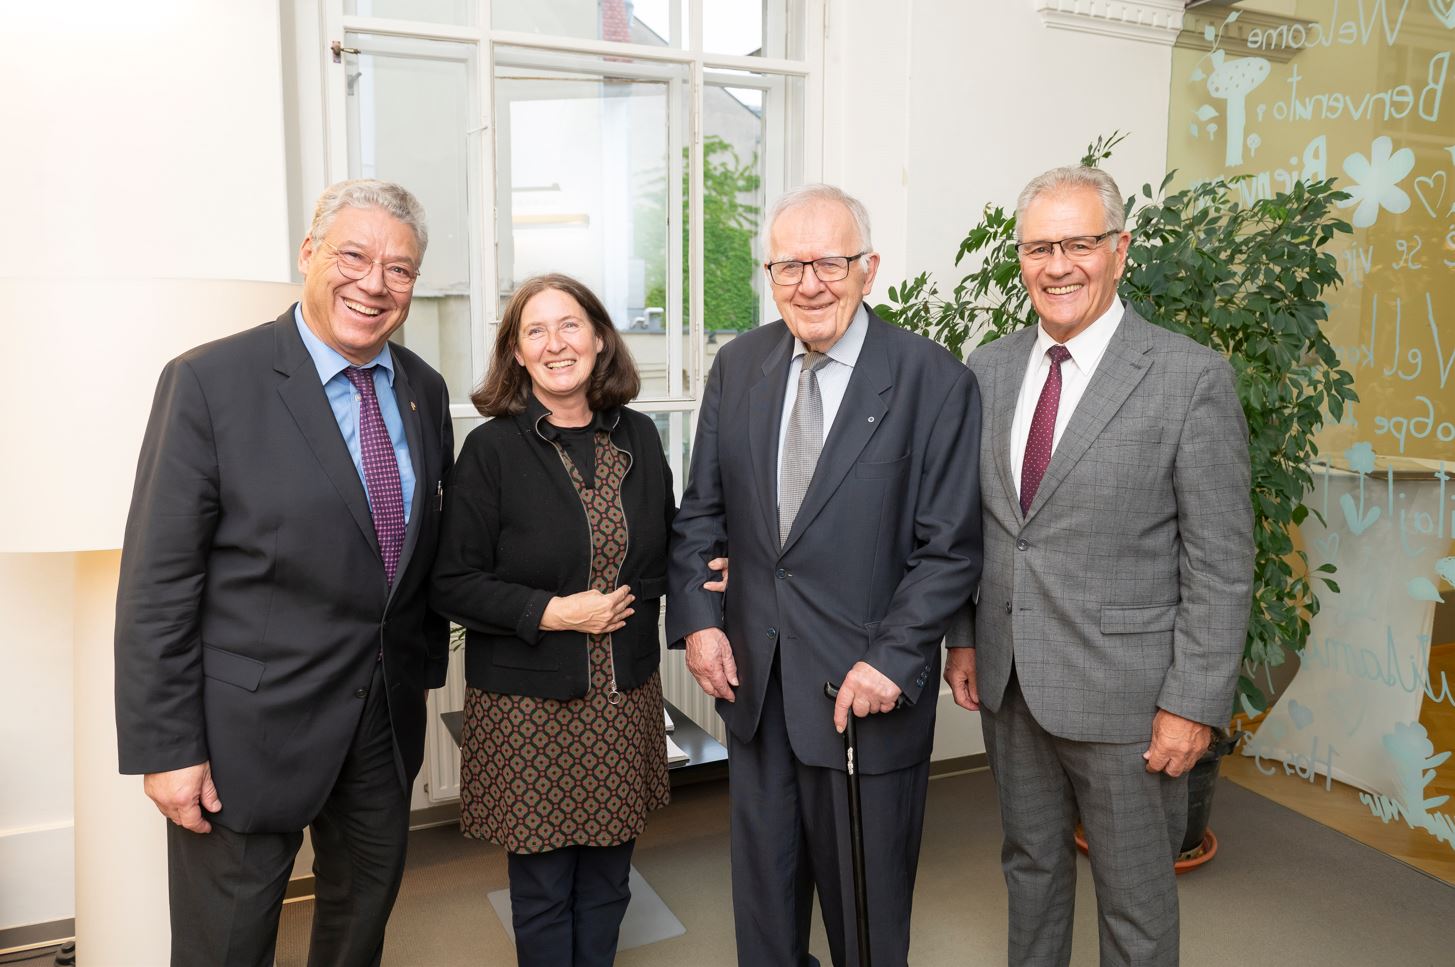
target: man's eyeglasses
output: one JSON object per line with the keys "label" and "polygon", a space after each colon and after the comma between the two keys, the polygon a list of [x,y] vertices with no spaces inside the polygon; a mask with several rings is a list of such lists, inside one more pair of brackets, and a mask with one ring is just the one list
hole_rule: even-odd
{"label": "man's eyeglasses", "polygon": [[1020,258],[1027,261],[1036,262],[1043,261],[1051,257],[1055,248],[1059,246],[1064,256],[1072,261],[1080,261],[1090,258],[1096,251],[1102,242],[1109,237],[1119,234],[1119,230],[1111,230],[1098,235],[1073,236],[1054,241],[1031,241],[1016,243],[1015,248]]}
{"label": "man's eyeglasses", "polygon": [[801,282],[806,265],[812,267],[812,271],[819,282],[830,282],[842,280],[847,276],[850,264],[868,253],[866,250],[853,256],[830,256],[808,261],[786,260],[767,263],[765,266],[773,283],[779,285],[795,285]]}
{"label": "man's eyeglasses", "polygon": [[333,251],[337,268],[345,278],[354,281],[360,280],[371,274],[374,264],[382,267],[385,284],[389,289],[400,292],[408,292],[413,288],[420,273],[406,262],[383,262],[351,249],[342,249],[326,242],[320,243]]}

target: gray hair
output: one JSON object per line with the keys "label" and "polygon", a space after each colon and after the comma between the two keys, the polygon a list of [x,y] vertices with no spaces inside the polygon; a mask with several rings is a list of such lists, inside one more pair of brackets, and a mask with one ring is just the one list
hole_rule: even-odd
{"label": "gray hair", "polygon": [[869,216],[865,207],[860,201],[837,187],[821,183],[800,186],[789,190],[777,198],[768,209],[762,242],[763,250],[767,259],[771,261],[775,254],[771,250],[771,234],[773,226],[777,219],[788,210],[807,204],[833,202],[843,205],[852,216],[859,238],[859,248],[866,251],[873,251]]}
{"label": "gray hair", "polygon": [[1105,214],[1105,231],[1124,232],[1126,220],[1124,202],[1120,190],[1112,177],[1102,169],[1080,165],[1069,165],[1051,169],[1033,178],[1020,193],[1016,206],[1016,241],[1022,241],[1021,225],[1025,211],[1031,203],[1044,195],[1082,188],[1092,189],[1099,195]]}
{"label": "gray hair", "polygon": [[321,194],[316,203],[309,235],[315,242],[322,241],[338,213],[345,207],[362,209],[375,208],[383,211],[407,225],[412,230],[417,243],[419,258],[423,257],[428,241],[428,233],[423,206],[413,194],[398,184],[377,179],[353,179],[338,182],[330,186]]}

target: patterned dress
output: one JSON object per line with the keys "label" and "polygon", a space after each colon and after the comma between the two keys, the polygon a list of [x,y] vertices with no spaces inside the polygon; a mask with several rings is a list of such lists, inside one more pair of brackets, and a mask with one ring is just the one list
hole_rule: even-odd
{"label": "patterned dress", "polygon": [[[468,689],[462,743],[462,831],[466,836],[495,842],[516,853],[536,853],[571,846],[614,846],[640,835],[648,812],[668,804],[669,792],[659,674],[629,692],[610,692],[613,675],[610,635],[588,635],[590,674],[588,691],[585,697],[565,701]],[[561,458],[586,511],[592,542],[591,588],[607,594],[614,589],[627,549],[628,531],[619,493],[631,457],[613,446],[605,429],[595,432],[596,486],[587,488],[579,471],[557,443]]]}

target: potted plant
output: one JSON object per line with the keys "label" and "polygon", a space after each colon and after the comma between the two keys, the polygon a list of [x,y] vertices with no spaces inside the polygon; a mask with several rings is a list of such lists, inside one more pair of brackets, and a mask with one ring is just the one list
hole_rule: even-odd
{"label": "potted plant", "polygon": [[[1255,547],[1254,590],[1235,711],[1256,717],[1269,701],[1254,675],[1302,650],[1318,607],[1317,583],[1337,593],[1330,563],[1311,572],[1304,551],[1295,546],[1292,531],[1311,512],[1301,499],[1312,487],[1317,434],[1326,419],[1341,420],[1345,404],[1357,400],[1352,378],[1321,327],[1329,313],[1322,294],[1343,281],[1330,243],[1352,228],[1335,214],[1336,203],[1348,197],[1329,180],[1295,184],[1291,191],[1245,204],[1238,198],[1237,177],[1203,182],[1168,193],[1176,173],[1172,171],[1155,191],[1150,184],[1126,201],[1131,242],[1120,293],[1145,318],[1221,352],[1232,364],[1249,431]],[[1015,215],[989,205],[961,243],[954,262],[976,255],[980,259],[945,298],[927,272],[888,290],[889,303],[875,307],[881,317],[931,337],[959,355],[974,335],[982,345],[1035,321],[1014,248]],[[1189,788],[1207,802],[1191,802],[1187,848],[1198,849],[1204,832],[1193,823],[1199,811],[1204,830],[1219,757],[1234,744],[1219,734]],[[1080,163],[1095,167],[1125,136],[1115,132],[1091,144]]]}

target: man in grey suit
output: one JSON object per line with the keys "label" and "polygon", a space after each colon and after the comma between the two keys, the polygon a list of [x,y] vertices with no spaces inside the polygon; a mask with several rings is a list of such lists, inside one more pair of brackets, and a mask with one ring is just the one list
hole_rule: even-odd
{"label": "man in grey suit", "polygon": [[454,456],[446,386],[436,371],[388,338],[406,319],[426,240],[423,210],[411,193],[391,183],[362,179],[335,184],[321,195],[297,262],[305,278],[302,301],[265,324],[189,351],[166,365],[142,446],[122,557],[115,637],[117,727],[121,772],[144,775],[144,791],[167,818],[173,966],[271,967],[284,893],[306,826],[313,836],[316,905],[309,964],[376,965],[404,864],[411,785],[423,758],[426,690],[444,683],[448,624],[426,608],[426,582],[435,550],[443,480]]}
{"label": "man in grey suit", "polygon": [[[863,206],[836,188],[817,184],[789,192],[769,210],[766,270],[782,320],[737,337],[719,352],[708,381],[693,447],[690,479],[673,529],[667,609],[667,639],[686,646],[688,667],[716,705],[730,732],[731,862],[739,964],[757,967],[814,963],[807,950],[812,893],[816,885],[834,964],[857,963],[842,733],[849,714],[867,718],[858,728],[874,963],[905,964],[937,695],[934,684],[942,634],[975,585],[980,565],[978,496],[979,398],[974,377],[942,347],[880,321],[863,304],[878,267]],[[723,553],[732,559],[731,583],[724,594],[703,587]],[[836,706],[823,696],[827,681],[841,684]]]}
{"label": "man in grey suit", "polygon": [[1022,274],[1040,323],[972,352],[970,362],[984,393],[986,424],[980,465],[986,563],[975,606],[954,623],[945,675],[961,707],[980,710],[988,755],[998,788],[1005,835],[1002,858],[1009,894],[1009,962],[1014,965],[1065,965],[1070,957],[1075,871],[1074,824],[1084,826],[1098,901],[1102,964],[1169,965],[1178,961],[1177,890],[1172,865],[1186,828],[1186,773],[1210,744],[1210,728],[1227,722],[1249,614],[1253,553],[1247,432],[1229,363],[1215,352],[1145,321],[1116,295],[1129,243],[1121,194],[1109,174],[1075,165],[1050,171],[1030,181],[1018,200],[1016,229]]}

